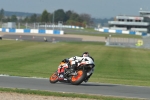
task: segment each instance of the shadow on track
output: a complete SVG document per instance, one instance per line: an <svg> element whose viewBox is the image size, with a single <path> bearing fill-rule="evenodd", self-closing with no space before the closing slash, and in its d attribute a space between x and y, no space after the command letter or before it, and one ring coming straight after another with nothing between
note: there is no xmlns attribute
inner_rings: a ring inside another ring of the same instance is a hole
<svg viewBox="0 0 150 100"><path fill-rule="evenodd" d="M57 83L53 83L56 84L68 85L77 86L89 86L87 87L92 86L92 87L95 86L105 86L110 87L119 86L117 85L106 84L102 84L90 83L83 83L79 85L72 85L71 83L59 82Z"/></svg>
<svg viewBox="0 0 150 100"><path fill-rule="evenodd" d="M108 87L117 86L117 85L105 84L100 84L92 83L94 84L90 83L83 83L78 86L108 86L106 87L110 86Z"/></svg>

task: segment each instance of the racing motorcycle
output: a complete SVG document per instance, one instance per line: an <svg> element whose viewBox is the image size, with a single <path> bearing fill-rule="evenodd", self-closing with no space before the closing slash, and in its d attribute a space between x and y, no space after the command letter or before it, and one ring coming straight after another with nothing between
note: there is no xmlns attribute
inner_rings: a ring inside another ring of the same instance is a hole
<svg viewBox="0 0 150 100"><path fill-rule="evenodd" d="M70 83L74 85L78 85L80 84L87 79L88 76L91 75L92 71L93 73L93 69L95 65L93 59L92 59L89 57L83 57L83 59L78 63L76 68L75 69L74 75L73 72L72 72L70 67L71 65L71 61L67 62L61 61L58 67L57 71L52 74L49 79L50 83L55 83L59 81L60 82L65 82Z"/></svg>

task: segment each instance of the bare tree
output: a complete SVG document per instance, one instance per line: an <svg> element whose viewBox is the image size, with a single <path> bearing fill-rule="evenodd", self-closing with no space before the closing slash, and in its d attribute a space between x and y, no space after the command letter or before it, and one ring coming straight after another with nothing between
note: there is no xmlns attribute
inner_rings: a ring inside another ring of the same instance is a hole
<svg viewBox="0 0 150 100"><path fill-rule="evenodd" d="M85 14L80 14L80 18L88 25L91 25L93 23L91 17L91 15L87 14L83 13Z"/></svg>

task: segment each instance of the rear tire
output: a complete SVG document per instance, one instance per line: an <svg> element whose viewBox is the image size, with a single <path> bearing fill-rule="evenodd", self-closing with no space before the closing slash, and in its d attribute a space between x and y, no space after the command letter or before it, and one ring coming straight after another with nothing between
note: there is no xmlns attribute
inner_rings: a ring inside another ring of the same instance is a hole
<svg viewBox="0 0 150 100"><path fill-rule="evenodd" d="M58 78L58 73L56 72L52 74L49 79L50 83L54 83L58 82L59 76Z"/></svg>
<svg viewBox="0 0 150 100"><path fill-rule="evenodd" d="M71 84L76 85L77 85L81 84L84 80L86 78L87 74L84 70L79 70L78 72L77 70L77 75L76 76L72 76L71 79L70 83L71 81Z"/></svg>

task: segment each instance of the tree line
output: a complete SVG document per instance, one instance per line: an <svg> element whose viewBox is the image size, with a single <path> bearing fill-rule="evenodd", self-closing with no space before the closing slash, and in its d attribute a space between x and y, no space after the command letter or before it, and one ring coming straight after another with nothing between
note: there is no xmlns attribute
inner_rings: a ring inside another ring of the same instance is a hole
<svg viewBox="0 0 150 100"><path fill-rule="evenodd" d="M5 12L4 9L1 9L0 12L0 21L3 22L14 22L18 23L16 22L37 23L45 23L58 24L58 22L60 22L64 24L65 25L72 25L84 27L89 26L91 26L93 23L91 16L91 15L85 13L79 14L75 12L70 10L66 11L65 11L62 9L55 10L55 11L51 13L46 10L43 11L41 15L40 13L40 15L34 14L30 16L26 16L26 17L22 19L15 15L16 14L9 16L5 16Z"/></svg>

